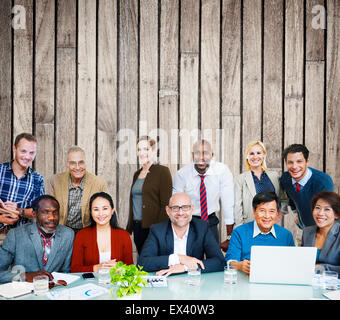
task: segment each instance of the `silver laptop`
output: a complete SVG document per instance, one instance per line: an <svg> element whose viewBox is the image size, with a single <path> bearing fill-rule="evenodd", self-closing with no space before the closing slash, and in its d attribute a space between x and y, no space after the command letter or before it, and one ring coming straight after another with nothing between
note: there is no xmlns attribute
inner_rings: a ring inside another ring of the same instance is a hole
<svg viewBox="0 0 340 320"><path fill-rule="evenodd" d="M312 283L315 268L317 247L299 247L277 246L252 246L251 250L250 269L250 276L249 281L256 283L286 284L305 285L311 285Z"/></svg>

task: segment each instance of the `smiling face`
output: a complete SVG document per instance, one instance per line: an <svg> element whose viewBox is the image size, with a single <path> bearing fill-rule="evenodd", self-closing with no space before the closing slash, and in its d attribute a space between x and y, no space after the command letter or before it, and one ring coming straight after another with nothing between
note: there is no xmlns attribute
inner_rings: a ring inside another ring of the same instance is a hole
<svg viewBox="0 0 340 320"><path fill-rule="evenodd" d="M261 146L259 145L253 145L255 146L251 147L247 155L247 159L248 163L252 169L254 169L259 167L262 165L265 155L263 150Z"/></svg>
<svg viewBox="0 0 340 320"><path fill-rule="evenodd" d="M321 198L316 202L316 203L314 208L312 212L314 220L315 220L316 224L320 229L323 228L327 228L327 229L332 227L336 219L338 219L338 218L330 204L326 201Z"/></svg>
<svg viewBox="0 0 340 320"><path fill-rule="evenodd" d="M288 172L292 178L296 180L297 181L299 181L306 175L310 159L308 157L307 161L304 157L302 152L298 152L296 153L288 153L287 156L286 163Z"/></svg>
<svg viewBox="0 0 340 320"><path fill-rule="evenodd" d="M169 204L169 206L166 206L166 211L174 227L184 228L190 223L194 209L194 207L191 202L190 198L186 194L180 193L176 194L174 194L171 198ZM175 207L177 207L182 207L179 209Z"/></svg>
<svg viewBox="0 0 340 320"><path fill-rule="evenodd" d="M67 165L68 168L72 179L77 180L78 180L82 179L86 172L86 167L85 156L83 152L79 151L74 151L76 152L71 152L68 154Z"/></svg>
<svg viewBox="0 0 340 320"><path fill-rule="evenodd" d="M201 174L205 173L207 170L209 166L213 156L213 151L212 153L211 146L207 143L201 143L199 142L194 145L192 154L193 158L193 160L196 170Z"/></svg>
<svg viewBox="0 0 340 320"><path fill-rule="evenodd" d="M36 217L36 221L41 230L47 235L54 233L59 223L59 207L55 200L49 199L42 199L39 203L39 208L38 206L37 212L35 212Z"/></svg>
<svg viewBox="0 0 340 320"><path fill-rule="evenodd" d="M142 165L153 161L155 154L154 148L151 146L149 141L147 140L141 140L137 145L137 155L139 159L140 164Z"/></svg>
<svg viewBox="0 0 340 320"><path fill-rule="evenodd" d="M102 226L106 226L110 224L110 220L114 212L114 208L111 207L110 202L106 199L102 197L97 197L97 198L93 200L91 207L91 214L93 219L96 223L98 225Z"/></svg>
<svg viewBox="0 0 340 320"><path fill-rule="evenodd" d="M19 167L23 170L27 170L32 164L32 163L35 158L37 151L37 146L36 142L32 141L29 141L24 138L17 143L17 146L13 146L14 160Z"/></svg>
<svg viewBox="0 0 340 320"><path fill-rule="evenodd" d="M260 230L265 233L269 232L272 227L277 219L278 215L278 213L277 204L275 200L268 202L263 202L258 205L256 209L253 209L253 213L257 224Z"/></svg>

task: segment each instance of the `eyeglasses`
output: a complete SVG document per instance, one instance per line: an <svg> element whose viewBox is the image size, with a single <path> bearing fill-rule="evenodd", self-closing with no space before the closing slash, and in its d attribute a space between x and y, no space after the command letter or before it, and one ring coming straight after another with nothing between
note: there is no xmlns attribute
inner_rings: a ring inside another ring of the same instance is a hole
<svg viewBox="0 0 340 320"><path fill-rule="evenodd" d="M85 161L82 160L78 162L74 161L70 161L68 162L70 167L75 168L78 166L79 167L84 167L85 165Z"/></svg>
<svg viewBox="0 0 340 320"><path fill-rule="evenodd" d="M181 208L183 212L187 212L191 209L191 205L184 205L182 206L174 206L168 207L174 212L179 212L179 211Z"/></svg>

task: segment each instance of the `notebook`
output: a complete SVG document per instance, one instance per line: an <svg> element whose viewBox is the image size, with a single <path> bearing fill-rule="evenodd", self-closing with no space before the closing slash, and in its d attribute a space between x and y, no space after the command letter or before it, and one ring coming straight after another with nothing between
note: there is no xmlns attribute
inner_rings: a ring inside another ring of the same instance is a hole
<svg viewBox="0 0 340 320"><path fill-rule="evenodd" d="M315 247L299 247L277 246L252 246L251 250L250 271L249 281L256 283L284 284L305 285L311 285L315 271L316 254L317 250Z"/></svg>

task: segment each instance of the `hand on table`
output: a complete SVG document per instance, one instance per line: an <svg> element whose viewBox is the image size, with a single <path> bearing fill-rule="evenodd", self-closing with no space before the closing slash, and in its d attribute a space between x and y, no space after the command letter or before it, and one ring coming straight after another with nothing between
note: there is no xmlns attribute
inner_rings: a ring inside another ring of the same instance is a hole
<svg viewBox="0 0 340 320"><path fill-rule="evenodd" d="M234 268L243 272L248 275L250 274L250 260L244 259L246 260L240 261L232 261L230 262L230 266Z"/></svg>
<svg viewBox="0 0 340 320"><path fill-rule="evenodd" d="M32 272L27 272L25 273L25 277L27 282L33 282L33 278L36 276L41 275L47 275L49 279L49 281L53 280L53 277L51 273L47 271L43 270L38 270L40 271Z"/></svg>
<svg viewBox="0 0 340 320"><path fill-rule="evenodd" d="M190 269L197 269L199 265L202 269L205 269L205 267L202 261L196 258L185 255L178 255L179 259L181 264L185 265Z"/></svg>
<svg viewBox="0 0 340 320"><path fill-rule="evenodd" d="M164 276L166 277L172 274L182 273L185 272L185 268L183 264L177 264L172 266L171 265L168 269L164 269L156 272L156 276Z"/></svg>
<svg viewBox="0 0 340 320"><path fill-rule="evenodd" d="M112 259L114 260L107 261L103 263L99 264L93 266L93 272L99 272L97 271L101 268L106 268L110 269L115 267L117 262L116 259Z"/></svg>

